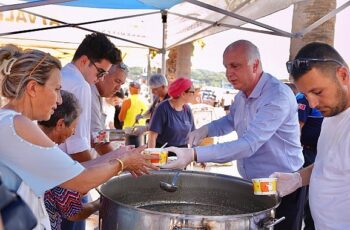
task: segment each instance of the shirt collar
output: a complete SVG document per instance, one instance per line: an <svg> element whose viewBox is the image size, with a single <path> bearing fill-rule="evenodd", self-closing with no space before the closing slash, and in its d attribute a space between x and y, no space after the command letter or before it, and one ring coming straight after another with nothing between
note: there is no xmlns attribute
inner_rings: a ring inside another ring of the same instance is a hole
<svg viewBox="0 0 350 230"><path fill-rule="evenodd" d="M83 75L74 63L70 62L69 64L68 62L64 68L67 68L74 72L76 76L78 76L85 81L85 79Z"/></svg>
<svg viewBox="0 0 350 230"><path fill-rule="evenodd" d="M268 75L263 72L262 75L257 84L254 88L252 92L249 96L248 98L259 98L257 97L261 96L263 89L268 79Z"/></svg>
<svg viewBox="0 0 350 230"><path fill-rule="evenodd" d="M99 97L101 97L101 96L95 84L89 86L91 87L93 93Z"/></svg>

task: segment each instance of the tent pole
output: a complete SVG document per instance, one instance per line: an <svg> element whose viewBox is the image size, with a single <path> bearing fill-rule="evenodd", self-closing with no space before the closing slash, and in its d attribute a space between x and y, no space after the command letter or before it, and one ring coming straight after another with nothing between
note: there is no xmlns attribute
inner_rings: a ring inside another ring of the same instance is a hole
<svg viewBox="0 0 350 230"><path fill-rule="evenodd" d="M161 52L162 56L162 63L161 74L165 76L166 72L166 48L167 30L167 11L163 10L162 12L161 10L162 19L163 29L162 46Z"/></svg>
<svg viewBox="0 0 350 230"><path fill-rule="evenodd" d="M184 0L184 1L210 10L216 12L221 13L221 14L235 18L247 23L250 23L257 26L270 30L285 36L288 37L292 37L294 36L290 33L276 28L268 25L248 18L234 13L217 7L212 5L206 4L206 3L195 0Z"/></svg>
<svg viewBox="0 0 350 230"><path fill-rule="evenodd" d="M220 21L213 21L202 19L197 18L190 16L172 12L168 12L168 14L170 14L185 18L204 23L211 25L215 25L216 23L216 26L224 27L232 29L236 29L245 31L261 33L266 34L287 37L284 34L277 33L273 31L262 30L245 27L237 26L225 23L221 23ZM290 37L291 36L287 36L288 37Z"/></svg>

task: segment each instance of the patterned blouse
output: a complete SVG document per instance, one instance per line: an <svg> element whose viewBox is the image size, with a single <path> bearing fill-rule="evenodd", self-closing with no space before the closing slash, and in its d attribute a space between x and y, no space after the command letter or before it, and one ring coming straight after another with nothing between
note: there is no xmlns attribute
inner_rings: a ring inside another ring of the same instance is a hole
<svg viewBox="0 0 350 230"><path fill-rule="evenodd" d="M82 210L83 206L81 200L82 197L80 193L70 190L59 187L55 187L45 193L44 200L45 206L49 216L52 230L61 230L61 225L63 218L68 219L68 218L77 214Z"/></svg>

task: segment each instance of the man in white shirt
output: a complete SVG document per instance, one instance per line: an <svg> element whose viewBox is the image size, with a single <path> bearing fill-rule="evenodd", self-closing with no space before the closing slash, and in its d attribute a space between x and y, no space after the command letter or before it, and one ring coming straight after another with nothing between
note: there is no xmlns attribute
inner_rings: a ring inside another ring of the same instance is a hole
<svg viewBox="0 0 350 230"><path fill-rule="evenodd" d="M317 156L314 164L294 173L273 173L271 177L278 177L277 188L280 196L284 196L305 185L310 184L309 191L309 198L311 213L313 217L316 229L335 229L339 230L350 229L350 219L347 212L350 208L350 198L348 194L350 190L350 108L350 80L349 67L340 55L334 48L327 44L315 42L305 46L299 51L294 60L287 62L288 71L292 76L298 89L307 97L310 107L318 109L325 118L323 122L321 132L317 146Z"/></svg>
<svg viewBox="0 0 350 230"><path fill-rule="evenodd" d="M73 93L78 99L82 110L76 130L74 135L68 138L65 143L61 144L60 147L66 152L70 154L72 158L80 162L91 160L91 156L90 152L91 146L91 131L90 127L91 121L91 92L90 85L94 84L103 79L107 75L109 70L113 64L121 62L120 52L118 53L115 47L108 39L105 35L98 33L93 33L86 36L76 51L71 63L62 68L62 89Z"/></svg>
<svg viewBox="0 0 350 230"><path fill-rule="evenodd" d="M103 79L107 75L109 70L113 64L121 62L121 57L114 46L105 35L98 33L93 33L86 36L74 54L72 62L63 67L61 71L62 77L62 89L72 93L76 96L82 109L76 129L74 134L67 139L60 147L63 151L69 154L75 160L79 162L85 162L92 159L91 150L91 131L90 127L91 123L91 92L90 85L94 84ZM68 221L62 225L66 229L85 230L85 221L80 221L72 222ZM87 196L83 197L83 202L87 202Z"/></svg>
<svg viewBox="0 0 350 230"><path fill-rule="evenodd" d="M91 132L97 132L105 129L105 125L106 115L103 110L103 103L102 98L110 97L114 95L118 91L119 91L121 87L125 82L127 76L128 70L126 65L122 62L117 64L112 65L108 75L105 77L104 81L97 82L96 85L91 85L92 102L91 115ZM105 143L100 143L98 144L94 143L94 149L101 155L109 152L113 150L113 145L109 142Z"/></svg>

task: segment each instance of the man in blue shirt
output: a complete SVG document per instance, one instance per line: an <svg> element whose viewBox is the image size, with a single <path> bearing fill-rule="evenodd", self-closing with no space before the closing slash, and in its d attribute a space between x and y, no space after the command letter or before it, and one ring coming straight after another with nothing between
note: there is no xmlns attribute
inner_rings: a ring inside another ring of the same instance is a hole
<svg viewBox="0 0 350 230"><path fill-rule="evenodd" d="M298 112L299 120L301 131L301 143L303 147L303 153L305 161L304 168L314 163L316 157L317 151L317 145L318 139L320 135L323 118L322 114L315 108L311 108L304 94L302 93L297 93L296 97L298 105ZM305 225L304 230L311 230L315 229L313 219L311 215L308 199L307 198L305 202L304 217L304 221Z"/></svg>
<svg viewBox="0 0 350 230"><path fill-rule="evenodd" d="M274 171L293 172L298 170L302 167L304 162L300 140L300 131L297 112L297 104L294 95L288 87L268 73L263 72L259 52L256 46L249 41L239 40L229 45L223 53L223 63L226 69L226 77L233 86L240 91L235 97L234 103L230 107L230 113L218 120L212 122L190 133L188 143L192 146L196 146L204 138L208 136L221 136L236 130L238 136L237 140L220 144L186 149L171 147L167 149L176 153L178 159L165 165L166 168L183 168L192 161L203 162L225 162L236 160L239 172L244 179L267 177ZM305 189L301 188L283 199L276 212L276 218L285 216L286 220L275 226L275 229L300 229L301 225L305 195Z"/></svg>
<svg viewBox="0 0 350 230"><path fill-rule="evenodd" d="M318 139L320 135L323 118L322 114L315 108L311 108L304 94L298 93L296 97L298 104L298 112L299 120L301 131L301 143L303 147L303 152L305 160L304 167L306 167L311 164L314 163L317 152L317 145Z"/></svg>

